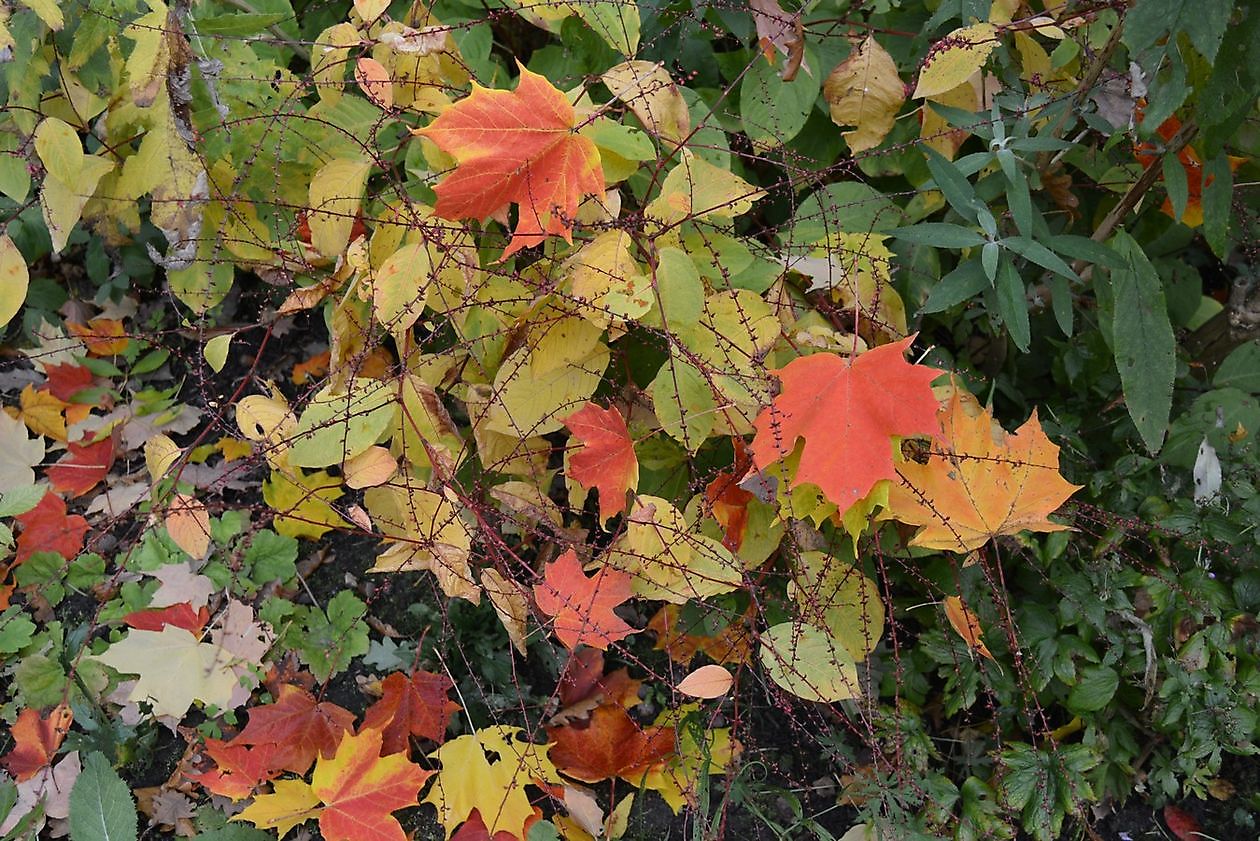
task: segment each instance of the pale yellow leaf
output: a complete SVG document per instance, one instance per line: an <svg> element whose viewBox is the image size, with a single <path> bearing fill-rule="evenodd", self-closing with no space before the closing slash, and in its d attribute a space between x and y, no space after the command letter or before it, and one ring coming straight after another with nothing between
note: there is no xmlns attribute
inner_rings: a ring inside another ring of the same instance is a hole
<svg viewBox="0 0 1260 841"><path fill-rule="evenodd" d="M387 481L396 473L398 468L397 461L387 448L374 445L363 452L344 463L342 469L344 484L355 490L380 485Z"/></svg>
<svg viewBox="0 0 1260 841"><path fill-rule="evenodd" d="M147 469L152 483L160 481L180 456L182 452L181 448L167 435L159 433L147 439L143 449Z"/></svg>
<svg viewBox="0 0 1260 841"><path fill-rule="evenodd" d="M0 487L7 493L33 485L35 481L35 475L32 469L43 461L46 449L43 439L38 436L32 438L28 436L26 428L22 421L4 412L0 412Z"/></svg>
<svg viewBox="0 0 1260 841"><path fill-rule="evenodd" d="M376 321L397 336L411 328L423 312L426 304L432 269L428 248L422 243L412 243L403 246L389 256L372 275L372 307Z"/></svg>
<svg viewBox="0 0 1260 841"><path fill-rule="evenodd" d="M153 715L182 718L194 701L215 705L221 709L228 709L238 677L231 667L231 656L220 646L200 642L187 630L169 624L161 631L130 630L126 638L113 644L101 654L89 658L110 666L122 674L137 675L138 679L127 695L129 702L142 702L151 704Z"/></svg>
<svg viewBox="0 0 1260 841"><path fill-rule="evenodd" d="M481 583L513 646L522 655L526 654L526 621L529 614L529 604L520 585L504 576L491 566L482 571Z"/></svg>
<svg viewBox="0 0 1260 841"><path fill-rule="evenodd" d="M360 18L367 23L374 23L388 8L389 4L389 0L354 0L354 7Z"/></svg>
<svg viewBox="0 0 1260 841"><path fill-rule="evenodd" d="M55 31L62 29L64 25L64 17L57 0L21 0L22 4L33 11L49 28Z"/></svg>
<svg viewBox="0 0 1260 841"><path fill-rule="evenodd" d="M690 114L686 103L670 75L661 63L635 60L616 65L604 72L601 78L614 97L625 103L648 130L675 144L681 143L690 132Z"/></svg>
<svg viewBox="0 0 1260 841"><path fill-rule="evenodd" d="M208 364L215 373L221 372L226 363L227 355L234 334L228 333L213 337L207 341L203 349L203 354Z"/></svg>

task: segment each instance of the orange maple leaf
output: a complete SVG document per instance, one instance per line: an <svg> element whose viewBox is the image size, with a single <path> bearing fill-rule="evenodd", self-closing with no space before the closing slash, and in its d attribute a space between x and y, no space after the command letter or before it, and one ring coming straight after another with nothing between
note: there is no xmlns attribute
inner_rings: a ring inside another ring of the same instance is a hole
<svg viewBox="0 0 1260 841"><path fill-rule="evenodd" d="M407 836L391 812L418 804L419 791L435 772L422 769L401 753L381 757L382 737L380 731L366 728L356 735L345 732L332 759L320 758L312 777L311 788L326 806L319 816L320 834L328 841L405 841Z"/></svg>
<svg viewBox="0 0 1260 841"><path fill-rule="evenodd" d="M637 786L652 767L676 753L675 735L673 729L656 726L640 727L621 706L604 705L594 709L588 723L547 728L549 739L555 742L549 754L557 769L571 778L590 783L618 776Z"/></svg>
<svg viewBox="0 0 1260 841"><path fill-rule="evenodd" d="M382 730L382 748L384 755L408 751L410 735L442 743L452 714L461 708L446 695L453 683L448 677L420 670L409 676L398 671L386 677L382 682L383 696L366 711L363 727Z"/></svg>
<svg viewBox="0 0 1260 841"><path fill-rule="evenodd" d="M1059 474L1059 449L1044 433L1035 414L1012 435L996 426L989 410L980 411L957 391L941 412L946 452L932 454L925 465L910 461L897 467L903 481L890 487L887 517L921 527L911 541L912 546L963 552L981 547L992 537L1024 531L1060 531L1068 527L1047 520L1079 487L1068 482Z"/></svg>
<svg viewBox="0 0 1260 841"><path fill-rule="evenodd" d="M549 723L558 725L588 717L591 711L602 705L612 705L630 708L640 704L639 692L643 682L630 678L627 667L604 674L604 655L602 651L587 647L572 653L561 674L557 687L560 709L551 718Z"/></svg>
<svg viewBox="0 0 1260 841"><path fill-rule="evenodd" d="M58 705L45 717L41 717L36 709L26 708L19 713L17 720L9 730L16 746L0 760L0 764L19 782L30 779L51 763L73 720L73 714L67 705Z"/></svg>
<svg viewBox="0 0 1260 841"><path fill-rule="evenodd" d="M66 322L66 328L73 335L83 340L90 355L100 357L112 356L125 352L130 341L126 334L124 326L120 320L98 317L90 320L85 324L73 322Z"/></svg>
<svg viewBox="0 0 1260 841"><path fill-rule="evenodd" d="M279 688L277 700L272 704L251 708L247 725L232 741L232 745L276 745L278 750L272 759L276 766L303 775L320 756L331 757L337 749L342 734L353 729L355 714L333 703L318 701L312 694L301 687L283 683Z"/></svg>
<svg viewBox="0 0 1260 841"><path fill-rule="evenodd" d="M587 194L603 194L605 184L599 151L591 140L577 133L577 115L565 95L543 77L519 65L521 74L516 91L490 90L474 84L471 95L447 109L430 126L415 131L455 158L459 166L436 185L436 214L447 219L485 219L500 213L513 201L519 205L519 217L504 258L521 249L542 243L547 235L560 234L571 243L571 229L580 201Z"/></svg>
<svg viewBox="0 0 1260 841"><path fill-rule="evenodd" d="M569 457L569 475L586 488L594 488L598 491L601 521L606 524L611 517L625 510L626 492L638 488L639 468L633 442L630 436L624 418L616 408L604 409L590 402L561 420L583 446Z"/></svg>
<svg viewBox="0 0 1260 841"><path fill-rule="evenodd" d="M570 549L545 566L544 580L533 588L539 609L553 618L555 634L566 647L573 649L582 643L605 651L609 644L637 632L613 612L613 608L629 599L632 593L630 573L604 566L591 578L586 577L574 551Z"/></svg>
<svg viewBox="0 0 1260 841"><path fill-rule="evenodd" d="M915 336L870 350L852 359L825 352L797 359L775 372L783 387L770 406L761 411L755 421L756 435L752 444L754 462L760 470L792 453L798 438L804 438L804 447L792 487L811 482L843 513L869 493L879 480L895 478L892 436L933 435L940 433L936 414L939 405L929 385L941 372L931 368L907 363L903 357Z"/></svg>
<svg viewBox="0 0 1260 841"><path fill-rule="evenodd" d="M277 758L284 751L283 746L276 744L257 745L252 747L238 742L207 738L201 751L214 762L214 766L201 771L186 771L184 776L201 785L212 793L238 801L251 796L260 785L280 774L282 767Z"/></svg>

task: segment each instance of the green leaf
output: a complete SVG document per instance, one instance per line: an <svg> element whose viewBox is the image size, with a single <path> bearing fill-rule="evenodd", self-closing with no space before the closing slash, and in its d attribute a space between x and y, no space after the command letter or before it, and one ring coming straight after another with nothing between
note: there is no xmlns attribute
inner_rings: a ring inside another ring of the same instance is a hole
<svg viewBox="0 0 1260 841"><path fill-rule="evenodd" d="M227 355L234 334L226 333L214 337L207 341L203 349L203 354L207 363L215 373L221 372L226 363Z"/></svg>
<svg viewBox="0 0 1260 841"><path fill-rule="evenodd" d="M1018 236L1005 238L1001 244L1013 252L1046 269L1061 275L1071 280L1080 280L1076 274L1067 263L1039 242L1026 237Z"/></svg>
<svg viewBox="0 0 1260 841"><path fill-rule="evenodd" d="M129 788L118 775L103 754L94 751L84 759L82 772L74 784L69 800L69 830L71 841L137 841L137 813Z"/></svg>
<svg viewBox="0 0 1260 841"><path fill-rule="evenodd" d="M326 389L315 396L303 412L294 430L294 439L289 455L290 465L314 468L338 464L367 450L390 426L397 414L398 403L392 386L384 381L355 377L343 393L335 394Z"/></svg>
<svg viewBox="0 0 1260 841"><path fill-rule="evenodd" d="M243 559L250 568L249 576L252 582L259 585L273 581L286 582L296 574L295 564L298 554L298 544L296 539L281 535L269 529L263 529L257 533L244 553Z"/></svg>
<svg viewBox="0 0 1260 841"><path fill-rule="evenodd" d="M954 163L950 161L929 146L924 146L928 167L932 175L936 188L940 189L953 209L969 221L977 222L979 210L984 208L984 203L979 200L972 185Z"/></svg>
<svg viewBox="0 0 1260 841"><path fill-rule="evenodd" d="M36 628L21 608L15 605L8 608L0 615L0 655L13 654L25 647L30 643L34 635Z"/></svg>
<svg viewBox="0 0 1260 841"><path fill-rule="evenodd" d="M899 239L909 242L943 248L959 249L977 246L987 241L983 236L974 230L950 223L929 222L892 230L890 234Z"/></svg>
<svg viewBox="0 0 1260 841"><path fill-rule="evenodd" d="M1231 17L1233 0L1140 0L1124 15L1124 29L1122 40L1135 55L1155 46L1167 34L1173 35L1160 48L1158 55L1163 56L1168 50L1174 50L1177 36L1183 32L1198 52L1210 63L1214 60Z"/></svg>
<svg viewBox="0 0 1260 841"><path fill-rule="evenodd" d="M792 82L785 82L779 77L777 65L761 60L754 62L744 75L740 87L740 111L743 128L748 137L756 145L764 147L777 147L790 141L802 130L819 96L821 74L800 72Z"/></svg>
<svg viewBox="0 0 1260 841"><path fill-rule="evenodd" d="M695 366L672 354L670 359L663 364L648 389L656 415L666 433L694 452L711 433L716 423L716 405L712 388Z"/></svg>
<svg viewBox="0 0 1260 841"><path fill-rule="evenodd" d="M1062 234L1044 240L1045 244L1054 251L1077 260L1082 260L1109 268L1123 268L1125 264L1112 249L1104 244L1082 236Z"/></svg>
<svg viewBox="0 0 1260 841"><path fill-rule="evenodd" d="M1204 187L1202 197L1203 225L1203 234L1209 245L1217 256L1224 259L1229 252L1228 234L1231 212L1231 201L1233 193L1233 177L1227 154L1223 151L1204 166L1203 171Z"/></svg>
<svg viewBox="0 0 1260 841"><path fill-rule="evenodd" d="M1220 366L1211 382L1215 388L1234 387L1255 394L1260 394L1260 340L1252 340L1233 350Z"/></svg>
<svg viewBox="0 0 1260 841"><path fill-rule="evenodd" d="M1173 155L1164 155L1162 159L1162 173L1167 194L1172 207L1174 219L1180 220L1184 214L1189 197L1189 188L1186 170L1177 156Z"/></svg>
<svg viewBox="0 0 1260 841"><path fill-rule="evenodd" d="M255 13L231 12L231 13L200 18L196 20L196 30L199 35L208 35L232 37L239 37L262 34L270 27L292 18L292 16L280 13Z"/></svg>
<svg viewBox="0 0 1260 841"><path fill-rule="evenodd" d="M792 230L785 242L790 245L813 245L826 240L828 234L836 232L866 232L885 233L895 228L903 216L902 210L880 192L860 181L840 181L813 192L801 202L794 213Z"/></svg>
<svg viewBox="0 0 1260 841"><path fill-rule="evenodd" d="M1119 685L1119 674L1109 666L1091 666L1082 670L1080 679L1070 692L1067 704L1070 711L1077 715L1097 711L1103 708L1110 702Z"/></svg>
<svg viewBox="0 0 1260 841"><path fill-rule="evenodd" d="M1020 350L1026 352L1031 342L1031 337L1025 283L1011 260L1003 259L999 267L996 291L999 313L1012 339Z"/></svg>
<svg viewBox="0 0 1260 841"><path fill-rule="evenodd" d="M632 59L639 48L641 21L640 12L636 4L630 0L582 0L572 5L580 17L613 49Z"/></svg>
<svg viewBox="0 0 1260 841"><path fill-rule="evenodd" d="M33 509L48 491L44 485L30 485L5 491L0 496L0 517L14 517L25 513Z"/></svg>
<svg viewBox="0 0 1260 841"><path fill-rule="evenodd" d="M1110 279L1114 300L1114 313L1112 325L1113 350L1128 410L1146 446L1154 454L1162 445L1171 410L1173 381L1176 367L1175 339L1167 311L1162 284L1156 271L1136 241L1126 233L1120 232L1112 239L1113 247L1127 264L1125 268L1112 271Z"/></svg>
<svg viewBox="0 0 1260 841"><path fill-rule="evenodd" d="M969 299L990 286L984 270L979 260L970 260L961 264L937 283L931 290L926 301L920 310L921 313L932 313L942 311Z"/></svg>

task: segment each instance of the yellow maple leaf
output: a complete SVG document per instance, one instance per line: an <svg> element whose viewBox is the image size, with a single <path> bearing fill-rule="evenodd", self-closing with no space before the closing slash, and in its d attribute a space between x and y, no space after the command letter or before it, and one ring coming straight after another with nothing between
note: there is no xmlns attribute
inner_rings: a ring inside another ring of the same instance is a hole
<svg viewBox="0 0 1260 841"><path fill-rule="evenodd" d="M309 784L302 780L276 780L273 785L273 793L254 796L253 804L230 819L234 821L248 821L260 829L275 829L281 839L294 827L320 814L323 810L322 801Z"/></svg>
<svg viewBox="0 0 1260 841"><path fill-rule="evenodd" d="M464 598L476 604L480 602L480 589L473 577L469 561L472 537L455 504L444 495L424 489L420 483L405 476L386 485L369 489L364 496L365 504L390 545L378 558L369 572L398 572L430 570L446 595L455 598Z"/></svg>
<svg viewBox="0 0 1260 841"><path fill-rule="evenodd" d="M1046 519L1078 489L1059 474L1059 450L1044 433L1035 414L1012 435L995 424L989 410L977 411L974 401L956 391L941 412L945 452L932 454L927 463L906 462L897 467L901 482L890 487L887 517L920 527L910 545L934 549L963 552L979 548L994 536L1024 531L1059 531L1068 528Z"/></svg>
<svg viewBox="0 0 1260 841"><path fill-rule="evenodd" d="M441 762L442 769L422 802L434 805L448 837L476 809L482 818L491 837L503 830L523 839L525 821L535 813L524 787L532 782L559 784L561 780L555 767L547 755L550 746L523 741L523 729L502 725L495 725L449 741L429 756ZM497 753L499 760L492 763L487 758L487 752Z"/></svg>
<svg viewBox="0 0 1260 841"><path fill-rule="evenodd" d="M54 396L50 391L42 389L36 390L33 385L28 384L23 389L19 396L20 418L33 433L46 436L57 441L65 442L67 438L66 422L64 413L69 404Z"/></svg>

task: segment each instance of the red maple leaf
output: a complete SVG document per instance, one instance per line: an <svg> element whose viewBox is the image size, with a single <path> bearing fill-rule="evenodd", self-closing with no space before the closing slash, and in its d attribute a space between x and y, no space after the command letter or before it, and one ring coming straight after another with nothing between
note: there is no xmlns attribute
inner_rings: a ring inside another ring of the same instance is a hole
<svg viewBox="0 0 1260 841"><path fill-rule="evenodd" d="M674 754L676 750L675 734L672 729L655 726L642 727L632 719L625 709L619 706L604 705L595 709L587 723L548 728L549 739L555 744L547 754L559 771L572 778L591 783L614 777L619 777L637 785L649 769Z"/></svg>
<svg viewBox="0 0 1260 841"><path fill-rule="evenodd" d="M281 745L267 744L251 747L244 744L207 738L203 748L204 753L215 762L214 766L204 771L184 773L189 779L200 784L212 793L238 800L251 796L261 784L276 777L283 769L276 759L283 749Z"/></svg>
<svg viewBox="0 0 1260 841"><path fill-rule="evenodd" d="M543 581L533 587L539 609L553 618L555 634L565 646L572 649L582 643L605 651L611 643L637 632L613 612L613 608L631 598L632 590L630 573L608 567L601 568L591 579L586 577L574 551L570 549L545 566Z"/></svg>
<svg viewBox="0 0 1260 841"><path fill-rule="evenodd" d="M32 510L14 518L24 528L17 540L15 563L21 563L36 552L47 551L55 552L68 560L76 556L83 547L88 525L86 519L78 515L67 515L66 503L58 496L49 491Z"/></svg>
<svg viewBox="0 0 1260 841"><path fill-rule="evenodd" d="M600 516L603 523L626 508L626 491L638 488L639 468L633 442L630 436L624 418L616 408L604 409L590 402L561 420L565 425L584 446L569 456L569 475L585 487L597 489L599 496Z"/></svg>
<svg viewBox="0 0 1260 841"><path fill-rule="evenodd" d="M61 401L70 402L74 396L91 385L93 381L93 375L87 367L68 363L45 364L45 372L47 376L46 388Z"/></svg>
<svg viewBox="0 0 1260 841"><path fill-rule="evenodd" d="M54 465L47 469L46 474L52 487L57 491L67 493L73 498L87 493L107 476L116 456L113 439L108 436L95 443L68 443L69 454Z"/></svg>
<svg viewBox="0 0 1260 841"><path fill-rule="evenodd" d="M184 629L198 636L210 618L210 611L204 606L194 611L190 603L184 602L165 607L145 609L131 612L123 617L123 622L133 629L153 631L160 631L169 625Z"/></svg>
<svg viewBox="0 0 1260 841"><path fill-rule="evenodd" d="M449 841L518 841L519 837L516 833L506 830L501 830L491 835L478 809L472 809L467 820L451 836ZM523 832L527 839L530 827L542 818L542 811L536 807L534 815L526 819Z"/></svg>
<svg viewBox="0 0 1260 841"><path fill-rule="evenodd" d="M775 372L783 385L780 394L755 419L756 434L752 446L755 464L762 469L794 452L798 437L805 442L792 487L812 482L843 512L867 495L878 481L895 478L892 436L939 435L938 402L929 385L941 372L924 366L908 364L903 357L914 337L870 350L852 359L825 352L796 359Z"/></svg>
<svg viewBox="0 0 1260 841"><path fill-rule="evenodd" d="M504 258L525 247L541 244L547 235L560 234L571 243L571 226L584 195L604 193L605 184L599 151L591 140L577 133L577 115L565 95L543 77L519 65L521 74L516 91L490 90L474 84L471 95L447 109L427 127L416 131L456 159L458 167L435 186L437 215L447 219L485 219L500 213L513 201L519 205L518 220Z"/></svg>
<svg viewBox="0 0 1260 841"><path fill-rule="evenodd" d="M0 760L0 764L19 782L31 779L42 769L50 765L73 720L73 714L68 706L58 705L45 717L41 717L36 709L24 708L10 729L10 733L15 743L14 748Z"/></svg>
<svg viewBox="0 0 1260 841"><path fill-rule="evenodd" d="M353 729L355 714L333 703L318 701L313 695L299 686L284 684L279 687L277 700L271 704L250 708L247 726L231 741L233 745L274 745L278 748L273 760L278 767L303 775L319 756L332 757L344 732Z"/></svg>
<svg viewBox="0 0 1260 841"><path fill-rule="evenodd" d="M461 708L449 699L447 693L454 683L445 676L418 670L410 676L400 672L389 675L382 682L383 696L367 710L361 729L381 730L383 755L407 752L410 736L442 742L452 714Z"/></svg>

